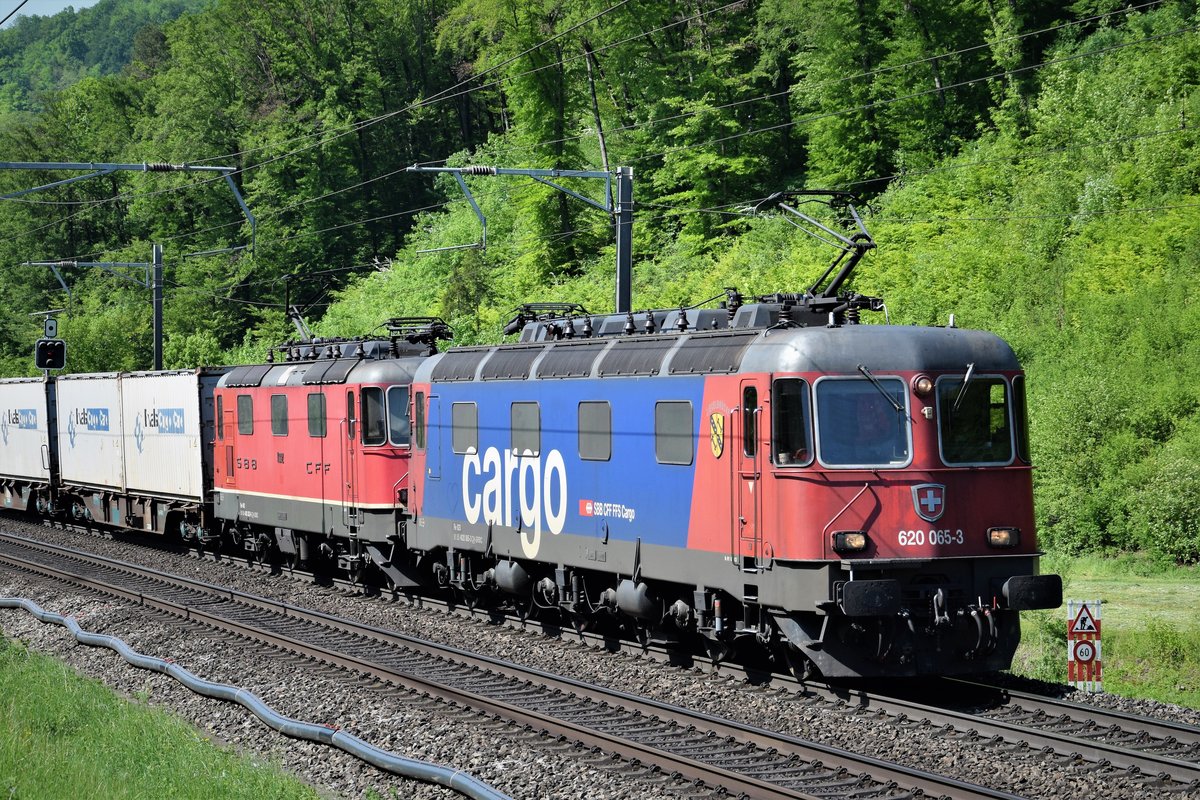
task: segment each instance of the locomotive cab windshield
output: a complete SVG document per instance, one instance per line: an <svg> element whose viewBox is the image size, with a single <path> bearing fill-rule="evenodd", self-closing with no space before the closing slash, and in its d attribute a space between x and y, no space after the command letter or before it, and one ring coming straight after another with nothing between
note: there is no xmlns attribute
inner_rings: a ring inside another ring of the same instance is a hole
<svg viewBox="0 0 1200 800"><path fill-rule="evenodd" d="M821 464L833 467L903 467L911 461L911 436L906 385L901 379L884 377L873 380L858 378L838 378L817 380L816 388L818 454Z"/></svg>
<svg viewBox="0 0 1200 800"><path fill-rule="evenodd" d="M943 463L950 465L1004 465L1013 462L1014 441L1009 384L1002 375L989 376L971 376L970 381L963 377L945 376L936 382L941 456Z"/></svg>
<svg viewBox="0 0 1200 800"><path fill-rule="evenodd" d="M411 431L409 396L408 385L394 385L386 388L386 404L384 389L379 387L362 387L361 396L362 442L366 446L389 445L393 447L408 447L410 443Z"/></svg>

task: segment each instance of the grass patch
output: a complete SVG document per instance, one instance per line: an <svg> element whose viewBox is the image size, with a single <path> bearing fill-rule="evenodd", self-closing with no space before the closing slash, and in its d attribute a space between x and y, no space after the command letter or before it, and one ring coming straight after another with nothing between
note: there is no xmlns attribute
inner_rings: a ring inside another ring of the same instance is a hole
<svg viewBox="0 0 1200 800"><path fill-rule="evenodd" d="M267 798L316 800L316 791L277 769L216 748L183 721L160 710L125 701L103 684L77 675L68 666L0 637L0 798L7 800L90 797L123 798Z"/></svg>
<svg viewBox="0 0 1200 800"><path fill-rule="evenodd" d="M1110 556L1056 557L1043 561L1043 572L1059 572L1064 578L1064 597L1079 600L1102 600L1102 638L1105 691L1117 694L1154 699L1200 709L1200 628L1193 611L1200 602L1200 568L1181 567L1138 554L1123 554ZM1019 675L1057 682L1066 681L1066 610L1023 613L1023 638L1011 671Z"/></svg>

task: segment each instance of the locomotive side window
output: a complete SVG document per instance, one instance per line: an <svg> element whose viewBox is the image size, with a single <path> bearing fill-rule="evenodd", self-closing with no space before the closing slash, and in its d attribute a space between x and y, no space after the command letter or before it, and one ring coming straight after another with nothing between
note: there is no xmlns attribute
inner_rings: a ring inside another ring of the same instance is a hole
<svg viewBox="0 0 1200 800"><path fill-rule="evenodd" d="M663 464L692 465L694 451L693 442L692 403L688 401L664 401L656 403L655 411L655 447L657 462Z"/></svg>
<svg viewBox="0 0 1200 800"><path fill-rule="evenodd" d="M426 422L425 396L424 392L417 392L415 396L414 406L415 422L415 433L416 445L418 449L424 450L426 446Z"/></svg>
<svg viewBox="0 0 1200 800"><path fill-rule="evenodd" d="M743 389L742 406L742 429L743 451L746 457L755 457L757 448L756 443L757 432L756 425L758 403L756 386L748 386Z"/></svg>
<svg viewBox="0 0 1200 800"><path fill-rule="evenodd" d="M216 396L216 427L217 439L223 440L224 438L223 396Z"/></svg>
<svg viewBox="0 0 1200 800"><path fill-rule="evenodd" d="M452 451L457 454L465 454L469 452L478 452L478 434L477 407L475 403L460 403L452 403Z"/></svg>
<svg viewBox="0 0 1200 800"><path fill-rule="evenodd" d="M799 379L779 379L774 382L772 388L772 454L774 463L785 466L796 466L811 463L813 457L810 400L807 381Z"/></svg>
<svg viewBox="0 0 1200 800"><path fill-rule="evenodd" d="M387 422L385 410L383 389L377 387L364 387L361 391L361 413L363 445L380 445L385 443L387 439Z"/></svg>
<svg viewBox="0 0 1200 800"><path fill-rule="evenodd" d="M253 435L253 399L251 395L245 394L241 394L237 396L237 405L236 409L238 433L240 435Z"/></svg>
<svg viewBox="0 0 1200 800"><path fill-rule="evenodd" d="M276 436L288 436L288 406L287 395L271 395L271 422L272 434Z"/></svg>
<svg viewBox="0 0 1200 800"><path fill-rule="evenodd" d="M910 459L910 444L906 385L898 378L877 378L875 382L865 379L826 379L816 382L818 452L821 463L833 467L894 467L906 465Z"/></svg>
<svg viewBox="0 0 1200 800"><path fill-rule="evenodd" d="M346 408L347 422L346 426L347 436L350 441L355 440L356 428L356 421L355 412L356 414L355 393L352 391L347 391L346 396Z"/></svg>
<svg viewBox="0 0 1200 800"><path fill-rule="evenodd" d="M326 437L327 427L326 402L324 394L320 393L309 393L307 397L307 412L308 432L310 437L321 438Z"/></svg>
<svg viewBox="0 0 1200 800"><path fill-rule="evenodd" d="M578 447L581 460L610 461L612 452L612 423L611 404L606 401L585 401L578 404Z"/></svg>
<svg viewBox="0 0 1200 800"><path fill-rule="evenodd" d="M527 453L537 456L540 452L540 413L539 404L535 402L514 402L511 406L510 416L511 430L511 448L517 453L523 455Z"/></svg>
<svg viewBox="0 0 1200 800"><path fill-rule="evenodd" d="M1017 376L1012 379L1013 395L1013 415L1015 427L1017 454L1020 459L1027 463L1032 463L1029 447L1027 406L1026 401L1026 386L1024 376Z"/></svg>
<svg viewBox="0 0 1200 800"><path fill-rule="evenodd" d="M388 424L389 438L391 445L408 447L410 443L411 431L409 400L409 389L405 386L392 386L387 390Z"/></svg>
<svg viewBox="0 0 1200 800"><path fill-rule="evenodd" d="M1013 459L1013 448L1008 399L1007 383L1002 376L975 376L963 389L963 377L945 377L937 381L937 395L940 442L943 460L946 464L1007 464Z"/></svg>

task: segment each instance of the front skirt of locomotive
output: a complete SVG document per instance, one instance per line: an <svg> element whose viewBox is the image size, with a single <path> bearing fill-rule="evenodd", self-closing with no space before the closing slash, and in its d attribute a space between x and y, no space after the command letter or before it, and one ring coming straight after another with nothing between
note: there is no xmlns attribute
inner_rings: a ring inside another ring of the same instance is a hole
<svg viewBox="0 0 1200 800"><path fill-rule="evenodd" d="M826 677L918 676L978 673L1009 668L1020 639L1020 611L1061 606L1061 579L1056 575L1036 575L1036 558L920 562L902 561L864 563L851 574L830 573L829 598L819 603L819 612L777 614L776 623L788 642L811 660Z"/></svg>

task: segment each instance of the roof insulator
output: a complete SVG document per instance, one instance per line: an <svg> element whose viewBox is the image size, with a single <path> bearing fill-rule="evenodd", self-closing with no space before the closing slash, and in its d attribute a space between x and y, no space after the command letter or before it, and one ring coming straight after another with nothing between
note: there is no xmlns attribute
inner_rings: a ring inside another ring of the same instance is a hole
<svg viewBox="0 0 1200 800"><path fill-rule="evenodd" d="M645 330L647 334L653 334L656 330L656 325L653 312L648 310L646 313L646 319Z"/></svg>
<svg viewBox="0 0 1200 800"><path fill-rule="evenodd" d="M686 310L682 304L681 305L679 310L680 314L675 327L681 332L687 331L688 327L688 320Z"/></svg>
<svg viewBox="0 0 1200 800"><path fill-rule="evenodd" d="M627 319L623 329L624 335L633 335L636 331L636 327L632 311L627 312Z"/></svg>

